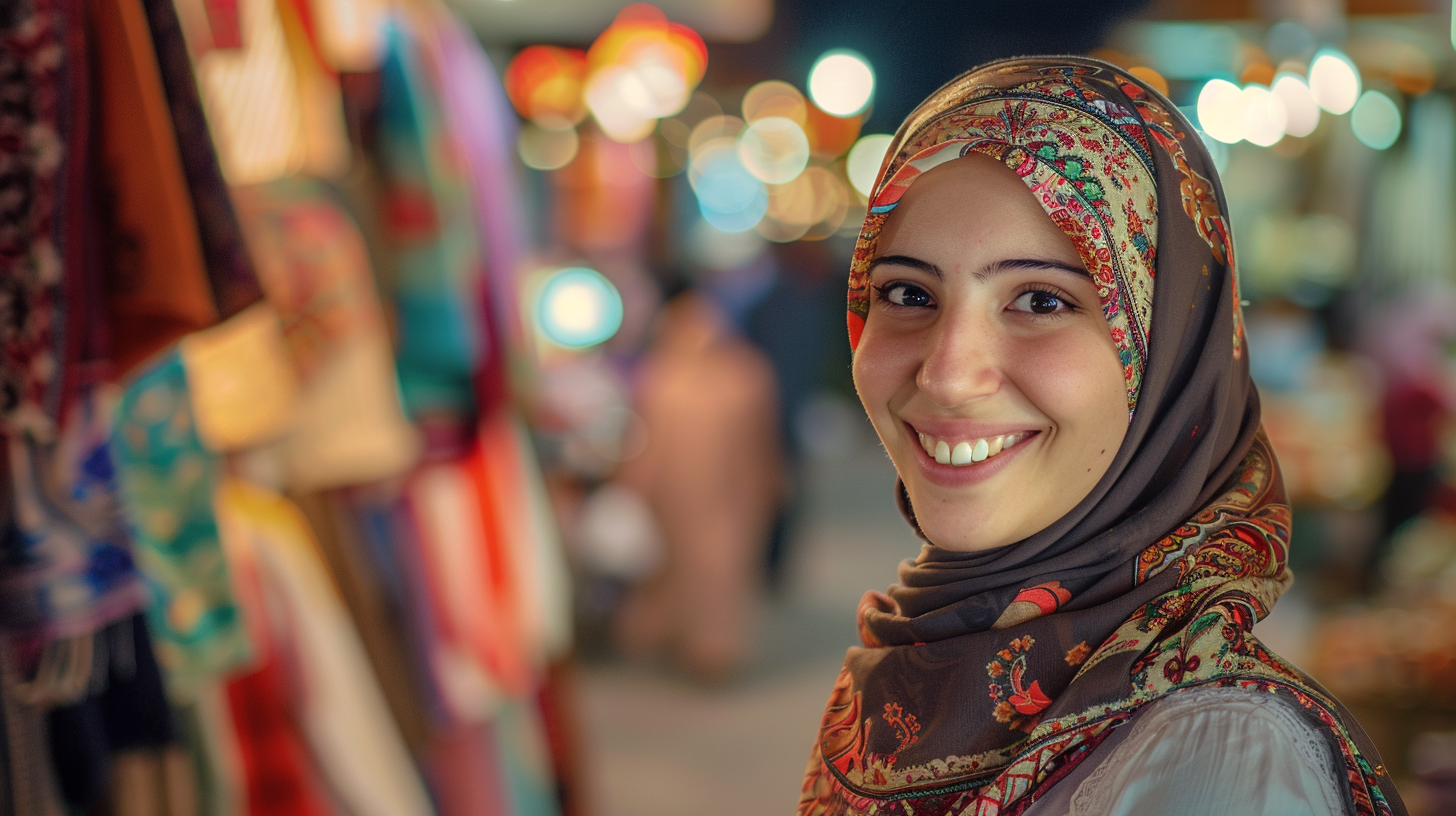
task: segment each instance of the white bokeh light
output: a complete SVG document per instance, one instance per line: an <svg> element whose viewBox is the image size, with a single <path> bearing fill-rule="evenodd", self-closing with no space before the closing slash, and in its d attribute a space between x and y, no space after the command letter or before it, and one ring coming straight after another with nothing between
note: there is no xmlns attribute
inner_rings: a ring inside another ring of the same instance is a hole
<svg viewBox="0 0 1456 816"><path fill-rule="evenodd" d="M1235 144L1243 139L1245 97L1239 87L1233 83L1222 79L1214 79L1207 82L1200 91L1197 101L1197 113L1201 130L1215 140L1228 144Z"/></svg>
<svg viewBox="0 0 1456 816"><path fill-rule="evenodd" d="M1286 133L1291 136L1300 137L1306 136L1313 132L1318 125L1320 117L1320 109L1303 78L1295 74L1285 72L1277 76L1270 90L1283 101L1287 116Z"/></svg>
<svg viewBox="0 0 1456 816"><path fill-rule="evenodd" d="M611 338L620 328L623 315L623 303L617 288L597 271L583 267L574 267L555 272L540 289L536 314L538 331L550 342L569 348L583 348L599 344Z"/></svg>
<svg viewBox="0 0 1456 816"><path fill-rule="evenodd" d="M804 171L810 158L810 147L807 137L799 124L785 117L771 116L752 122L739 137L738 154L743 165L754 177L767 184L783 184L791 181Z"/></svg>
<svg viewBox="0 0 1456 816"><path fill-rule="evenodd" d="M890 134L870 134L860 138L850 150L846 160L846 174L852 187L867 199L871 194L871 189L887 151L893 139Z"/></svg>
<svg viewBox="0 0 1456 816"><path fill-rule="evenodd" d="M868 106L873 96L875 81L873 70L862 56L847 50L830 51L820 57L811 70L808 85L809 94L815 104L831 115L845 117L856 115Z"/></svg>
<svg viewBox="0 0 1456 816"><path fill-rule="evenodd" d="M1331 49L1326 49L1317 54L1309 68L1309 85L1314 98L1320 107L1333 114L1343 114L1351 110L1360 96L1361 84L1359 73L1351 60L1342 53Z"/></svg>
<svg viewBox="0 0 1456 816"><path fill-rule="evenodd" d="M1250 84L1241 90L1243 113L1242 136L1251 143L1263 147L1271 146L1279 141L1286 133L1287 113L1282 99L1263 86L1255 84Z"/></svg>

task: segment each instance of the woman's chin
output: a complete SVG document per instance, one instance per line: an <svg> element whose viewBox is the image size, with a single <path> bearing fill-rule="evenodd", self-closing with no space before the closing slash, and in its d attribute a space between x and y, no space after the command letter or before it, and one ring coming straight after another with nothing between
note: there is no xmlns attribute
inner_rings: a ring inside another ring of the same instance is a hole
<svg viewBox="0 0 1456 816"><path fill-rule="evenodd" d="M1020 519L1006 518L1003 506L995 519L988 519L992 511L991 507L980 507L981 503L954 502L942 507L939 500L916 501L912 492L912 503L920 530L929 541L943 549L959 552L975 552L993 549L1026 538L1018 532L1023 526Z"/></svg>

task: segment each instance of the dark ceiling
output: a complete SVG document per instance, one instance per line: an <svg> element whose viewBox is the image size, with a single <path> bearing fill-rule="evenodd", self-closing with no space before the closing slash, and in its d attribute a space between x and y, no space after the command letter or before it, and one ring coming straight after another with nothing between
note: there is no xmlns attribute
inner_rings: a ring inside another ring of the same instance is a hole
<svg viewBox="0 0 1456 816"><path fill-rule="evenodd" d="M891 132L915 104L946 81L981 62L1002 57L1040 53L1084 53L1099 46L1112 26L1145 10L1149 0L980 0L971 3L935 0L778 0L771 29L757 42L740 45L711 43L708 83L717 87L746 84L767 78L784 78L802 87L815 58L824 51L836 47L852 48L867 57L877 74L876 102L866 131Z"/></svg>

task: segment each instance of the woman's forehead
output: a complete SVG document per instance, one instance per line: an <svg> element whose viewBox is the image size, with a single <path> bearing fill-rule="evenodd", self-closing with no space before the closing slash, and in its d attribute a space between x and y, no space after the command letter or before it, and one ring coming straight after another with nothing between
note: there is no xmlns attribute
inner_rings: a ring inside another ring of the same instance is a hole
<svg viewBox="0 0 1456 816"><path fill-rule="evenodd" d="M1078 255L1068 236L1053 222L1021 179L1002 163L985 156L973 154L938 166L921 175L907 190L896 208L889 213L876 246L876 257L912 246L923 250L980 248L995 249L1032 245L1043 246L1076 261Z"/></svg>

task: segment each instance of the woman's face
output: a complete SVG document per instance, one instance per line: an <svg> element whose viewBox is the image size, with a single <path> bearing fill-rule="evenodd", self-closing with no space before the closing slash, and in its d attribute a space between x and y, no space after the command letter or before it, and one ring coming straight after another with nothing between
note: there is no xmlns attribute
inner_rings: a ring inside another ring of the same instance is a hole
<svg viewBox="0 0 1456 816"><path fill-rule="evenodd" d="M913 183L885 223L871 267L871 306L852 367L857 391L909 494L920 528L931 542L950 550L977 551L1020 541L1049 526L1081 501L1105 473L1127 431L1128 409L1122 366L1100 307L1098 293L1070 239L1049 219L1025 184L1007 167L988 157L973 155L934 167Z"/></svg>

